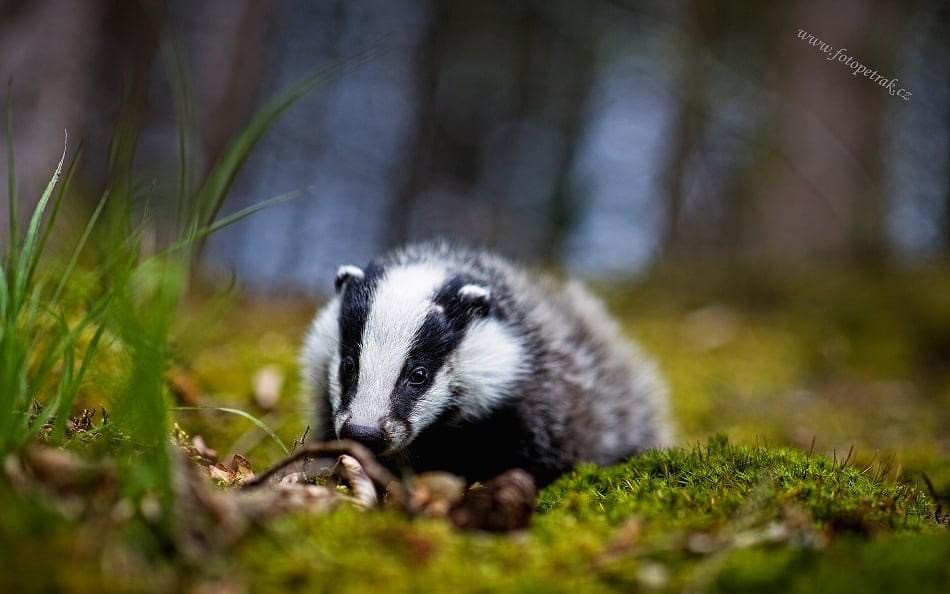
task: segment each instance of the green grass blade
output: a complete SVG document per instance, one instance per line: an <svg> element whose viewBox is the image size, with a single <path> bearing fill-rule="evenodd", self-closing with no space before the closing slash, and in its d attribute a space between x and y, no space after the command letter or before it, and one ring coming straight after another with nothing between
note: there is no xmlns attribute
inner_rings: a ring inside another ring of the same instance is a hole
<svg viewBox="0 0 950 594"><path fill-rule="evenodd" d="M68 133L64 139L64 150L55 171L35 208L20 251L17 270L23 274L17 274L16 284L14 288L18 301L22 298L31 279L27 272L34 268L34 260L40 257L36 250L41 222L53 191L61 175L66 154L66 145L68 138Z"/></svg>
<svg viewBox="0 0 950 594"><path fill-rule="evenodd" d="M62 338L60 342L63 346L62 357L62 375L59 380L57 387L56 395L52 401L46 404L41 414L37 416L24 438L29 438L41 429L49 419L55 417L54 428L54 433L64 430L69 410L63 408L63 403L67 398L68 388L72 381L74 370L74 359L73 342L69 336L70 332L64 316L61 314L56 317Z"/></svg>
<svg viewBox="0 0 950 594"><path fill-rule="evenodd" d="M210 172L197 198L195 228L203 227L211 224L235 178L238 171L249 155L252 149L279 116L303 96L321 80L327 76L321 72L319 76L311 76L298 83L266 105L251 121L228 145Z"/></svg>
<svg viewBox="0 0 950 594"><path fill-rule="evenodd" d="M49 377L55 364L63 354L66 347L75 342L78 338L91 324L96 323L102 324L102 320L113 300L114 295L110 294L94 305L80 320L67 335L59 337L53 346L45 350L34 367L33 380L34 392L42 392L47 378ZM35 350L40 338L35 338L30 348ZM56 312L49 312L55 316Z"/></svg>
<svg viewBox="0 0 950 594"><path fill-rule="evenodd" d="M270 128L277 118L319 84L332 80L347 68L365 62L376 53L373 49L322 69L304 78L271 100L260 109L247 126L230 141L211 170L197 197L196 208L196 220L193 229L209 226L216 216L238 172L253 148Z"/></svg>
<svg viewBox="0 0 950 594"><path fill-rule="evenodd" d="M200 406L196 407L172 407L171 410L178 411L193 411L210 410L232 414L243 418L251 422L256 426L269 435L274 442L279 446L286 455L290 454L289 450L277 434L258 418L246 412L239 409L225 407L205 406Z"/></svg>
<svg viewBox="0 0 950 594"><path fill-rule="evenodd" d="M44 253L45 248L57 218L65 196L67 195L72 183L78 163L83 152L83 143L81 140L79 145L66 170L56 196L53 201L50 214L45 223L41 237L37 247L37 253L40 254ZM38 262L38 257L34 262L29 274L31 278L35 273L36 266Z"/></svg>
<svg viewBox="0 0 950 594"><path fill-rule="evenodd" d="M105 324L100 324L86 348L78 370L71 378L69 382L64 382L65 389L57 403L57 420L54 426L53 438L57 440L63 440L65 432L65 423L70 413L84 377L93 359L105 329Z"/></svg>
<svg viewBox="0 0 950 594"><path fill-rule="evenodd" d="M21 395L22 400L15 403L14 412L17 416L15 420L12 438L13 443L19 446L36 434L57 412L61 400L67 385L71 379L73 371L73 355L69 337L69 327L62 312L55 315L60 336L56 341L56 345L65 347L61 350L63 357L62 376L56 387L56 394L52 400L46 404L33 420L29 418L31 399L25 389ZM34 395L37 391L36 381L28 387Z"/></svg>
<svg viewBox="0 0 950 594"><path fill-rule="evenodd" d="M8 301L8 290L6 274L3 259L0 257L0 338L2 338L3 327L6 322Z"/></svg>
<svg viewBox="0 0 950 594"><path fill-rule="evenodd" d="M61 277L58 285L51 299L51 303L57 303L65 287L77 264L80 255L83 250L100 215L108 199L109 192L107 189L103 194L97 206L86 225L78 243L74 249L69 262Z"/></svg>
<svg viewBox="0 0 950 594"><path fill-rule="evenodd" d="M46 304L42 297L43 291L46 287L45 282L40 281L33 284L30 296L21 305L20 311L18 312L21 326L26 329L34 328L40 309L46 309Z"/></svg>
<svg viewBox="0 0 950 594"><path fill-rule="evenodd" d="M178 34L170 37L162 52L169 71L168 77L172 87L178 132L179 166L178 192L176 208L176 230L180 235L185 222L186 208L192 188L192 177L193 157L191 147L196 128L194 114L193 94L182 42Z"/></svg>
<svg viewBox="0 0 950 594"><path fill-rule="evenodd" d="M303 194L303 190L294 190L251 205L202 228L195 230L183 239L173 244L167 248L155 254L155 257L167 255L185 248L203 238L254 214L259 211L272 206L295 199Z"/></svg>
<svg viewBox="0 0 950 594"><path fill-rule="evenodd" d="M119 114L110 142L108 165L108 188L112 197L105 211L104 222L106 229L103 239L105 249L110 251L132 233L132 218L131 206L135 200L133 166L144 117L144 98L127 87L122 97Z"/></svg>

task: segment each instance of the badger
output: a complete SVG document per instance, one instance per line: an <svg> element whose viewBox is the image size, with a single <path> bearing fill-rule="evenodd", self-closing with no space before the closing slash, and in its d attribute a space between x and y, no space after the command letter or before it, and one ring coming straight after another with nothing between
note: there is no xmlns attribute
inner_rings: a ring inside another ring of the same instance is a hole
<svg viewBox="0 0 950 594"><path fill-rule="evenodd" d="M667 391L655 364L627 339L599 302L577 282L559 283L544 277L535 277L494 254L443 242L428 242L396 250L363 266L341 265L335 276L335 296L319 310L307 334L301 357L304 391L310 394L314 415L311 435L317 440L348 439L362 443L391 469L419 473L435 469L460 475L472 482L486 480L516 467L528 471L539 485L546 485L581 461L609 465L637 453L670 444L671 429L667 417Z"/></svg>

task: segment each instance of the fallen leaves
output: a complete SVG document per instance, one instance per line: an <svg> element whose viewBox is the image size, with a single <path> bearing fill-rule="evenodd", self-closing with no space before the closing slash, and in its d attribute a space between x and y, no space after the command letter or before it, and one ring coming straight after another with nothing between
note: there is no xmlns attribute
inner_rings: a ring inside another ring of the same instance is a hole
<svg viewBox="0 0 950 594"><path fill-rule="evenodd" d="M193 375L188 369L178 366L172 366L166 374L166 381L172 393L180 404L187 406L196 406L201 402L202 391Z"/></svg>
<svg viewBox="0 0 950 594"><path fill-rule="evenodd" d="M29 481L33 481L57 492L75 492L90 486L100 487L105 483L112 483L114 478L114 468L110 465L93 463L65 450L37 445L33 445L25 450L19 464L11 457L8 462L8 472L11 482L25 484Z"/></svg>
<svg viewBox="0 0 950 594"><path fill-rule="evenodd" d="M19 456L10 454L3 461L3 476L16 491L30 497L45 496L64 516L74 518L90 513L99 513L113 505L118 489L117 471L114 465L107 462L91 462L69 451L31 443Z"/></svg>
<svg viewBox="0 0 950 594"><path fill-rule="evenodd" d="M338 441L310 444L263 472L256 474L247 458L236 454L225 464L200 436L190 437L176 425L174 435L172 519L174 540L185 555L198 559L239 541L251 528L288 513L325 513L344 504L367 510L385 507L411 515L446 519L459 528L493 531L519 530L527 526L533 512L537 492L532 477L520 469L511 470L488 482L467 488L463 478L440 472L426 473L401 481L378 462L368 450L356 442ZM147 521L158 523L164 508L153 494L135 503L121 496L116 471L112 464L91 462L67 450L33 444L18 456L7 456L3 470L9 483L26 496L43 491L55 500L64 513L73 517L92 512L104 522L125 522L138 512Z"/></svg>
<svg viewBox="0 0 950 594"><path fill-rule="evenodd" d="M218 455L217 451L207 446L204 440L200 435L196 435L191 440L191 444L194 449L194 451L201 459L206 460L210 463L212 463L218 459Z"/></svg>
<svg viewBox="0 0 950 594"><path fill-rule="evenodd" d="M239 486L244 484L254 477L254 472L248 460L244 457L238 454L233 454L230 464L226 465L219 463L211 464L207 467L209 476L218 483L223 486L230 487Z"/></svg>
<svg viewBox="0 0 950 594"><path fill-rule="evenodd" d="M447 473L429 472L400 481L375 459L369 451L358 443L346 441L336 441L313 444L287 458L245 485L245 490L277 485L287 488L294 484L343 484L348 490L339 496L366 509L380 505L402 510L409 515L448 518L459 528L503 532L526 528L534 511L537 490L533 478L523 470L512 469L481 485L475 485L467 489L464 479Z"/></svg>

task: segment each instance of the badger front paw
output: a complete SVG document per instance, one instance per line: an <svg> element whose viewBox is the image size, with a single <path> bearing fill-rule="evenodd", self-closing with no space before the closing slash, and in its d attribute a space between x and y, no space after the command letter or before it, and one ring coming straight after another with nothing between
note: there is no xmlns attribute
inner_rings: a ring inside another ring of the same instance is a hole
<svg viewBox="0 0 950 594"><path fill-rule="evenodd" d="M467 491L460 502L451 510L450 517L458 528L499 532L505 532L522 529L528 526L535 507L537 492L536 484L532 476L523 470L517 468L509 470L479 486L474 486Z"/></svg>

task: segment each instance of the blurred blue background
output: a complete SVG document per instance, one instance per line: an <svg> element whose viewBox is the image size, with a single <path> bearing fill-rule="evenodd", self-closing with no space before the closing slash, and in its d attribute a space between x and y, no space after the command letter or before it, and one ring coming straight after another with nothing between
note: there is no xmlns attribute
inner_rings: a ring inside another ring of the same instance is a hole
<svg viewBox="0 0 950 594"><path fill-rule="evenodd" d="M265 100L315 70L362 54L368 57L310 93L281 118L249 159L224 206L227 213L295 188L305 190L300 198L265 211L213 237L202 262L209 275L235 272L245 286L255 290L325 292L337 264L363 262L382 250L409 240L445 236L491 247L514 257L593 279L630 278L660 262L700 263L775 262L914 263L944 256L950 247L950 13L943 2L806 1L771 4L736 0L719 2L370 0L208 1L6 0L0 3L0 73L11 79L22 202L34 201L59 155L63 128L93 147L81 173L92 187L104 175L106 147L124 95L139 93L145 100L140 164L143 197L159 214L174 194L178 141L169 72L169 38L182 40L198 122L193 149L207 169L230 137ZM801 28L913 92L907 101L827 57L797 34Z"/></svg>

